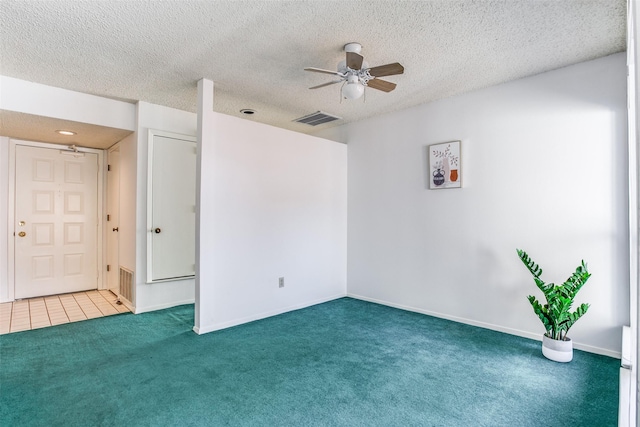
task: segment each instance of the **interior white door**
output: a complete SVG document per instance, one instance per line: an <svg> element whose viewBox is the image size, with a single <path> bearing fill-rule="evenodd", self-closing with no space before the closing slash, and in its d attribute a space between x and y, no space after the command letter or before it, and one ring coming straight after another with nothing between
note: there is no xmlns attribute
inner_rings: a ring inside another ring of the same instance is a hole
<svg viewBox="0 0 640 427"><path fill-rule="evenodd" d="M120 152L119 147L111 149L108 153L107 192L107 220L106 224L107 244L107 289L111 290L114 294L119 295L119 221L120 167Z"/></svg>
<svg viewBox="0 0 640 427"><path fill-rule="evenodd" d="M195 272L195 214L196 192L196 142L155 135L152 140L151 177L149 188L151 195L151 219L150 224L151 256L149 277L151 281L193 276Z"/></svg>
<svg viewBox="0 0 640 427"><path fill-rule="evenodd" d="M98 155L93 153L76 153L72 151L17 145L16 150L15 207L15 299L95 289L98 283L97 258L97 207Z"/></svg>

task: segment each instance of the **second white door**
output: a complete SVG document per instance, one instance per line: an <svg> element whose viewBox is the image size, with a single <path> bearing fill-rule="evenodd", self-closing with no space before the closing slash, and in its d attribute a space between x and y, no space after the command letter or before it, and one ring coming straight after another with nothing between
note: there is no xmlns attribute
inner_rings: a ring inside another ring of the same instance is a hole
<svg viewBox="0 0 640 427"><path fill-rule="evenodd" d="M150 140L150 174L148 207L149 211L149 238L148 281L154 281L190 277L195 274L195 227L196 181L196 143L188 137L168 136L153 134Z"/></svg>

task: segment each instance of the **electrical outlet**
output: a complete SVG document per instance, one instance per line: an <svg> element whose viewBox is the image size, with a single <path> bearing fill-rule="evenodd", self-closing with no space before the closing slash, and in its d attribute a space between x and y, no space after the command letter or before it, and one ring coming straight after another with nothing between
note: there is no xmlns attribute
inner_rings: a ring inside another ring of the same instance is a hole
<svg viewBox="0 0 640 427"><path fill-rule="evenodd" d="M279 288L283 288L285 286L284 283L284 277L280 277L279 280Z"/></svg>

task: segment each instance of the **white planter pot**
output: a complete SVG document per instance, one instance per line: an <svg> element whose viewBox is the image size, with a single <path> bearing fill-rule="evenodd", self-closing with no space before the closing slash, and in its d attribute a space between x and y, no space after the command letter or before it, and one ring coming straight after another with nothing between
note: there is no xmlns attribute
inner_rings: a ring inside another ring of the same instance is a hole
<svg viewBox="0 0 640 427"><path fill-rule="evenodd" d="M571 339L569 337L564 341L552 339L543 334L542 348L542 352L545 357L556 362L570 362L573 357L573 348Z"/></svg>

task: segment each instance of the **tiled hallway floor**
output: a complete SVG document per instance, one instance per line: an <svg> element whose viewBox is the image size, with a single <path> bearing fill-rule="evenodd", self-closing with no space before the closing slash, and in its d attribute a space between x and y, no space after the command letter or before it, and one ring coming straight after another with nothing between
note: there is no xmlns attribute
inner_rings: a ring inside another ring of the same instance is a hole
<svg viewBox="0 0 640 427"><path fill-rule="evenodd" d="M95 290L90 291L26 299L13 302L0 304L0 334L4 334L40 328L117 314L131 311L124 305L118 305L116 296L108 290Z"/></svg>

